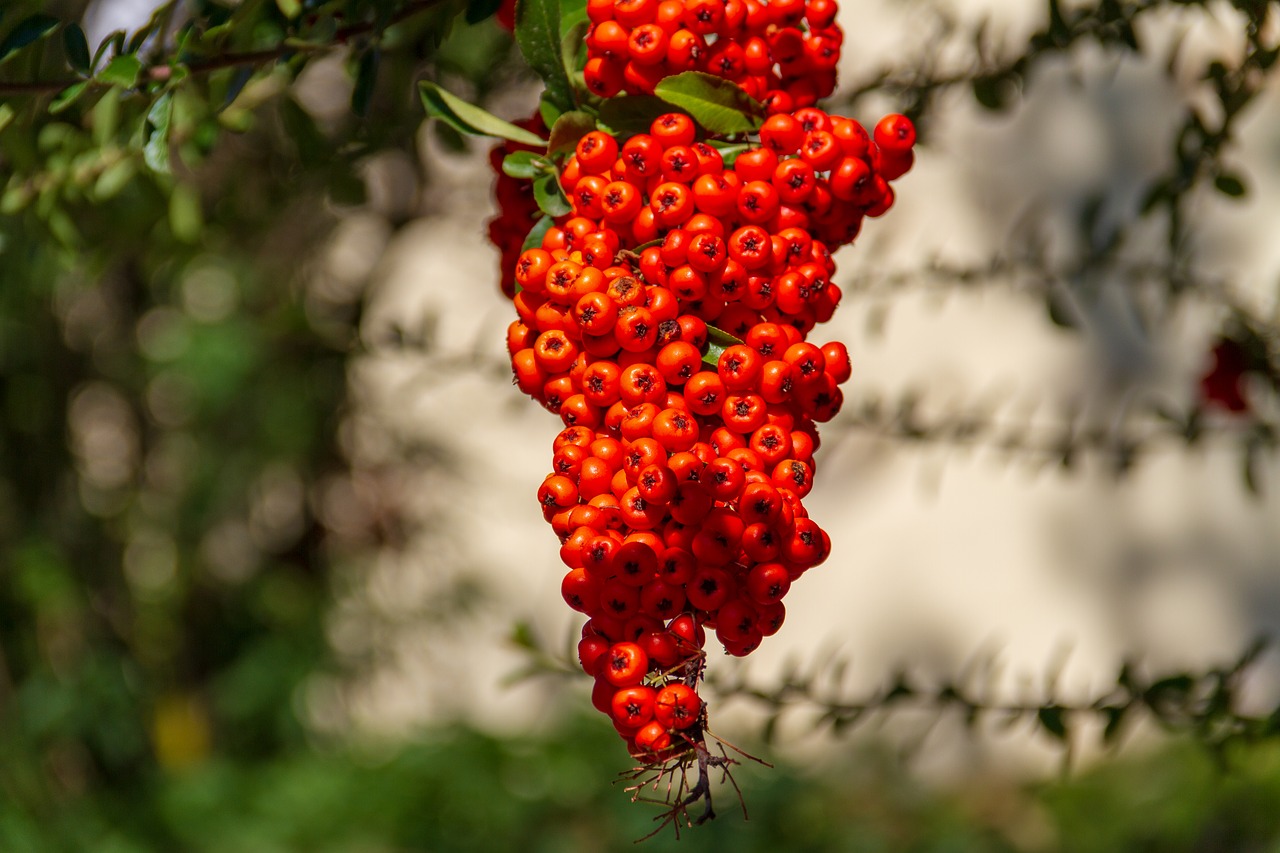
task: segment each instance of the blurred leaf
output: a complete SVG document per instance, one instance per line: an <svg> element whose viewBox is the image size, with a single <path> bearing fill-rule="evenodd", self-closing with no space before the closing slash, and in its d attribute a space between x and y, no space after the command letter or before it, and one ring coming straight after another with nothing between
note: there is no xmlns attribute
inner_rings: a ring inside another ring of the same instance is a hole
<svg viewBox="0 0 1280 853"><path fill-rule="evenodd" d="M476 24L493 16L502 4L502 0L468 0L465 12L464 19L468 24Z"/></svg>
<svg viewBox="0 0 1280 853"><path fill-rule="evenodd" d="M353 113L362 118L367 116L376 85L380 55L380 50L373 48L366 51L361 55L357 68L351 102Z"/></svg>
<svg viewBox="0 0 1280 853"><path fill-rule="evenodd" d="M91 65L92 67L96 68L101 60L109 51L113 51L117 55L121 54L123 49L126 33L122 30L116 30L111 33L101 41L95 50ZM102 79L99 74L98 79Z"/></svg>
<svg viewBox="0 0 1280 853"><path fill-rule="evenodd" d="M122 54L114 57L97 75L96 79L103 83L128 89L135 86L143 67L141 62L134 54Z"/></svg>
<svg viewBox="0 0 1280 853"><path fill-rule="evenodd" d="M91 58L85 32L77 22L69 23L63 33L64 47L69 65L74 70L83 75L90 75L92 68Z"/></svg>
<svg viewBox="0 0 1280 853"><path fill-rule="evenodd" d="M551 163L542 155L528 151L516 151L506 156L502 163L502 171L510 177L520 180L531 180L540 173L546 171L551 167Z"/></svg>
<svg viewBox="0 0 1280 853"><path fill-rule="evenodd" d="M1246 186L1238 176L1227 174L1216 176L1214 183L1215 188L1220 192L1230 197L1237 198L1243 197L1246 193Z"/></svg>
<svg viewBox="0 0 1280 853"><path fill-rule="evenodd" d="M546 97L563 111L572 110L576 103L576 98L563 60L562 49L559 0L518 0L516 11L516 41L527 63L542 79L546 87Z"/></svg>
<svg viewBox="0 0 1280 853"><path fill-rule="evenodd" d="M0 63L21 49L45 37L55 30L62 23L58 18L43 14L34 14L18 23L0 44Z"/></svg>
<svg viewBox="0 0 1280 853"><path fill-rule="evenodd" d="M764 107L733 82L704 72L689 71L662 79L655 88L655 96L684 110L709 132L720 135L752 132L759 129L765 117Z"/></svg>
<svg viewBox="0 0 1280 853"><path fill-rule="evenodd" d="M1011 86L1008 78L1001 76L983 76L974 78L972 83L973 95L980 105L989 110L996 111L1004 110L1009 104L1011 93Z"/></svg>
<svg viewBox="0 0 1280 853"><path fill-rule="evenodd" d="M74 104L85 91L91 81L80 81L62 90L52 101L49 108L50 113L57 114L62 112Z"/></svg>
<svg viewBox="0 0 1280 853"><path fill-rule="evenodd" d="M222 110L230 107L253 76L255 70L250 66L244 66L234 70L222 103Z"/></svg>
<svg viewBox="0 0 1280 853"><path fill-rule="evenodd" d="M105 201L114 197L129 184L136 174L136 168L133 160L127 158L119 161L106 168L99 176L93 188L93 196L100 201Z"/></svg>
<svg viewBox="0 0 1280 853"><path fill-rule="evenodd" d="M1066 741L1068 734L1065 718L1065 709L1058 706L1047 706L1039 709L1037 713L1037 718L1042 727L1055 738L1062 741Z"/></svg>
<svg viewBox="0 0 1280 853"><path fill-rule="evenodd" d="M297 18L302 10L302 4L301 0L275 0L276 5L282 15L287 19L291 20Z"/></svg>
<svg viewBox="0 0 1280 853"><path fill-rule="evenodd" d="M169 220L174 236L183 242L192 243L199 238L203 225L203 217L200 197L196 188L186 183L178 182L173 188L169 202Z"/></svg>
<svg viewBox="0 0 1280 853"><path fill-rule="evenodd" d="M1103 745L1110 746L1116 743L1122 730L1122 726L1127 714L1128 706L1113 706L1102 709L1106 719L1102 737Z"/></svg>
<svg viewBox="0 0 1280 853"><path fill-rule="evenodd" d="M557 176L553 174L544 174L534 180L533 188L535 200L540 210L549 216L556 217L562 216L571 212L572 208L561 190Z"/></svg>
<svg viewBox="0 0 1280 853"><path fill-rule="evenodd" d="M430 81L422 81L419 86L422 103L428 115L439 118L455 129L463 133L504 138L517 143L542 148L547 142L535 134L518 127L458 98Z"/></svg>
<svg viewBox="0 0 1280 853"><path fill-rule="evenodd" d="M144 160L151 169L159 173L166 174L170 171L169 137L173 108L171 93L165 92L152 106L147 115L147 122L149 129L144 150Z"/></svg>
<svg viewBox="0 0 1280 853"><path fill-rule="evenodd" d="M547 148L548 154L554 157L560 154L573 151L579 139L596 129L595 120L590 114L580 111L571 111L563 114L557 119L550 132Z"/></svg>

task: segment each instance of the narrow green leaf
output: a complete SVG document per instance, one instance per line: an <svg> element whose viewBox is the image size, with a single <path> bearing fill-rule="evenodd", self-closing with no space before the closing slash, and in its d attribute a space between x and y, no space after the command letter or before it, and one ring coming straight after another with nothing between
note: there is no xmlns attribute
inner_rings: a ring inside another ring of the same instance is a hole
<svg viewBox="0 0 1280 853"><path fill-rule="evenodd" d="M51 103L49 108L50 114L56 114L60 113L73 105L78 98L84 93L90 81L85 80L74 84L62 90L54 99Z"/></svg>
<svg viewBox="0 0 1280 853"><path fill-rule="evenodd" d="M555 174L544 174L535 179L533 186L535 200L540 210L549 216L554 217L562 216L570 213L572 209L562 192Z"/></svg>
<svg viewBox="0 0 1280 853"><path fill-rule="evenodd" d="M236 69L233 73L226 92L222 100L222 110L226 109L232 105L252 77L254 69L248 65Z"/></svg>
<svg viewBox="0 0 1280 853"><path fill-rule="evenodd" d="M454 129L466 134L490 136L507 139L517 143L542 148L547 142L529 131L522 129L462 100L429 81L422 81L419 85L422 102L428 115L439 118Z"/></svg>
<svg viewBox="0 0 1280 853"><path fill-rule="evenodd" d="M1235 198L1243 197L1247 192L1246 187L1242 180L1237 176L1228 174L1218 175L1214 182L1215 188L1220 192L1228 196Z"/></svg>
<svg viewBox="0 0 1280 853"><path fill-rule="evenodd" d="M284 17L291 20L297 18L302 10L302 5L301 0L275 0L277 8Z"/></svg>
<svg viewBox="0 0 1280 853"><path fill-rule="evenodd" d="M0 103L0 133L2 133L11 123L16 116L16 112L10 104L6 103Z"/></svg>
<svg viewBox="0 0 1280 853"><path fill-rule="evenodd" d="M764 107L733 82L704 72L689 71L661 80L655 88L655 93L659 98L684 110L712 134L730 134L751 132L759 129L765 117Z"/></svg>
<svg viewBox="0 0 1280 853"><path fill-rule="evenodd" d="M83 29L78 23L72 22L65 29L63 33L64 48L68 62L71 68L82 75L90 75L92 67L90 54L86 36Z"/></svg>
<svg viewBox="0 0 1280 853"><path fill-rule="evenodd" d="M702 362L707 369L713 371L717 369L719 358L728 347L743 343L744 342L726 331L712 326L708 326L708 337L707 350L703 353Z"/></svg>
<svg viewBox="0 0 1280 853"><path fill-rule="evenodd" d="M548 154L554 157L560 154L573 151L580 139L595 129L596 125L594 118L588 113L580 111L570 111L561 115L552 127L549 135L548 148Z"/></svg>
<svg viewBox="0 0 1280 853"><path fill-rule="evenodd" d="M169 135L172 116L172 94L165 92L152 106L147 116L148 134L144 150L144 162L154 171L167 174L170 170Z"/></svg>
<svg viewBox="0 0 1280 853"><path fill-rule="evenodd" d="M103 39L96 49L91 64L95 69L104 55L113 50L117 54L121 53L126 33L122 30L116 30Z"/></svg>
<svg viewBox="0 0 1280 853"><path fill-rule="evenodd" d="M367 116L376 84L378 68L380 60L380 52L376 47L366 51L360 58L357 68L351 102L353 113L362 118Z"/></svg>
<svg viewBox="0 0 1280 853"><path fill-rule="evenodd" d="M537 220L526 237L522 246L522 251L540 247L546 234L555 223L552 217L544 215Z"/></svg>
<svg viewBox="0 0 1280 853"><path fill-rule="evenodd" d="M516 10L516 41L527 63L543 80L550 100L563 110L570 110L577 103L563 59L562 49L559 0L519 0Z"/></svg>
<svg viewBox="0 0 1280 853"><path fill-rule="evenodd" d="M504 159L502 165L502 171L510 177L520 180L531 180L552 165L543 156L529 151L518 151L508 154Z"/></svg>
<svg viewBox="0 0 1280 853"><path fill-rule="evenodd" d="M97 75L97 79L103 83L124 88L133 88L136 84L143 67L141 61L133 54L122 54L114 57Z"/></svg>
<svg viewBox="0 0 1280 853"><path fill-rule="evenodd" d="M43 14L35 14L19 22L0 44L0 62L4 62L7 58L19 50L43 38L55 30L62 23L58 18Z"/></svg>

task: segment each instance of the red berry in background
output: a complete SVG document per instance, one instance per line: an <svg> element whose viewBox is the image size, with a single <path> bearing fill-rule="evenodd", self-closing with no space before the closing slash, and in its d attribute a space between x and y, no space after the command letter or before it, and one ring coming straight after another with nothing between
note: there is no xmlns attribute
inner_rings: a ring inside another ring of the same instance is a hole
<svg viewBox="0 0 1280 853"><path fill-rule="evenodd" d="M1249 355L1241 344L1229 338L1222 338L1217 341L1211 351L1213 365L1201 378L1199 384L1201 398L1205 404L1217 407L1232 413L1242 413L1248 411L1249 405L1244 389L1244 378L1250 365Z"/></svg>

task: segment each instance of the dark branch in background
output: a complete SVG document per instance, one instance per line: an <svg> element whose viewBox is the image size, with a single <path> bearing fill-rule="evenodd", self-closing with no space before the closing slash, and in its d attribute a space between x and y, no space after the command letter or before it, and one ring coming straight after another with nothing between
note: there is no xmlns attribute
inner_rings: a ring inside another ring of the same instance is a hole
<svg viewBox="0 0 1280 853"><path fill-rule="evenodd" d="M144 69L140 76L140 83L162 83L172 78L174 66L181 66L190 74L201 75L238 67L256 68L277 62L299 53L323 53L343 47L354 40L400 23L440 5L445 0L412 0L388 18L385 23L364 22L337 29L328 41L319 43L286 41L273 48L256 51L227 53L192 62L184 62L177 56L159 57ZM62 79L19 82L0 82L0 95L52 94L86 81L82 78L62 78ZM89 82L93 85L95 81L90 77Z"/></svg>
<svg viewBox="0 0 1280 853"><path fill-rule="evenodd" d="M1088 720L1101 724L1100 741L1106 747L1117 746L1126 729L1144 718L1155 721L1168 734L1188 734L1219 755L1231 745L1256 743L1280 737L1280 705L1258 714L1244 712L1244 683L1269 645L1266 639L1258 639L1229 665L1198 672L1176 672L1155 677L1143 674L1138 663L1124 662L1110 687L1083 701L1066 701L1056 696L1056 676L1052 676L1044 697L1012 702L995 698L996 687L967 684L972 678L928 686L900 671L890 685L863 697L848 697L840 687L849 661L838 656L817 663L807 671L791 667L777 684L763 685L750 680L742 666L736 672L708 674L707 683L722 697L739 697L771 712L765 735L771 737L784 713L816 712L816 723L839 734L895 712L913 709L937 714L958 713L970 729L987 720L1004 728L1027 720L1069 750L1075 745L1072 732Z"/></svg>
<svg viewBox="0 0 1280 853"><path fill-rule="evenodd" d="M1062 660L1048 665L1042 694L1015 699L1001 698L1000 669L994 656L974 658L954 679L927 679L899 670L886 685L863 695L850 695L844 685L851 659L838 654L819 653L809 665L793 661L766 682L751 678L746 665L707 672L704 683L721 698L736 697L761 708L769 715L762 736L772 741L784 716L804 716L804 731L823 726L837 736L850 734L857 726L882 721L897 713L912 712L935 715L934 723L947 714L958 714L970 730L982 723L1005 729L1022 723L1040 730L1066 749L1065 757L1082 744L1077 734L1088 722L1098 726L1100 746L1118 748L1126 732L1143 721L1154 722L1168 735L1187 735L1222 758L1231 746L1255 744L1280 738L1280 704L1253 712L1246 709L1248 678L1262 669L1261 659L1272 641L1260 636L1229 663L1199 671L1145 672L1139 661L1124 661L1109 686L1084 699L1068 699L1060 695L1059 678ZM517 678L585 679L572 647L556 654L527 624L518 627L514 641L530 662L518 672Z"/></svg>

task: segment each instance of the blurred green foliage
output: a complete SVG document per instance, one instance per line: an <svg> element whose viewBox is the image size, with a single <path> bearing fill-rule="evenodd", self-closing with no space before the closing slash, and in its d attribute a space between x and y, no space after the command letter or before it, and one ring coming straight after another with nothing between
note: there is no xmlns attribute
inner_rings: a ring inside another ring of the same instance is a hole
<svg viewBox="0 0 1280 853"><path fill-rule="evenodd" d="M157 850L222 851L477 851L622 851L653 830L658 807L633 801L611 774L625 761L611 728L593 715L572 718L545 734L498 738L462 728L440 729L407 748L302 751L252 763L221 757L177 773L148 775L132 789L76 798L65 804L55 820L43 821L0 804L0 849L14 853L90 850L117 853ZM1109 765L1066 781L1020 786L994 778L962 789L932 788L907 773L898 759L873 749L851 749L817 769L788 764L770 769L743 766L734 775L746 792L747 820L728 785L716 791L719 819L676 836L670 827L639 846L652 851L695 849L834 851L845 853L983 853L1061 850L1083 853L1273 850L1280 841L1273 810L1280 793L1280 754L1273 749L1254 751L1227 775L1194 745L1145 759Z"/></svg>

